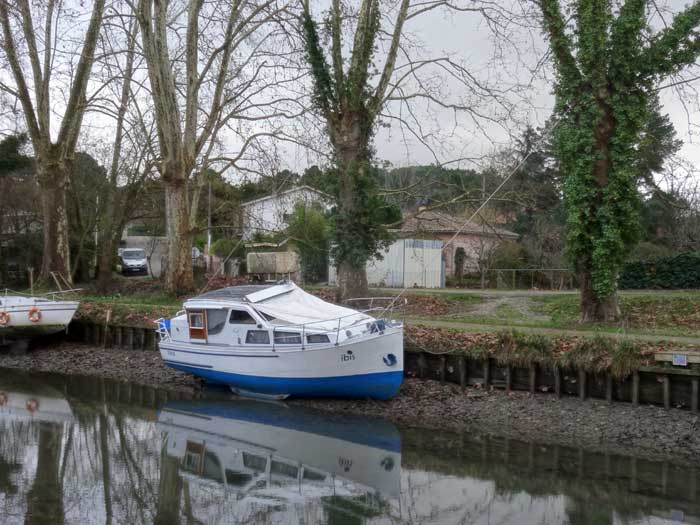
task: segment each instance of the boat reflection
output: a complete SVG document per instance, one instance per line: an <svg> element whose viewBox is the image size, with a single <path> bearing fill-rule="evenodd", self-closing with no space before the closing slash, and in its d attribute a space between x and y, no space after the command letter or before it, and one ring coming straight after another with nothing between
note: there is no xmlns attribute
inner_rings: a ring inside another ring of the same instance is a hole
<svg viewBox="0 0 700 525"><path fill-rule="evenodd" d="M221 485L227 493L235 493L238 499L246 496L273 497L278 501L323 500L330 498L363 496L364 500L380 504L385 499L399 499L401 485L401 444L399 431L389 421L351 416L335 416L306 409L265 402L244 400L231 402L170 402L160 411L157 428L165 433L164 451L168 458L177 458L182 476L192 483Z"/></svg>
<svg viewBox="0 0 700 525"><path fill-rule="evenodd" d="M69 423L74 421L73 413L69 404L60 391L49 388L43 388L38 392L29 385L24 385L3 380L0 384L0 419L8 421L25 419L50 423Z"/></svg>

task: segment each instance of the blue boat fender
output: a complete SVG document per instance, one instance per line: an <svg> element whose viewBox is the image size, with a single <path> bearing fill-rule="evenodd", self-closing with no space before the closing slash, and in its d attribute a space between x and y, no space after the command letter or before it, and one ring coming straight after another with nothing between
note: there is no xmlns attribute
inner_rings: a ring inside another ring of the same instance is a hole
<svg viewBox="0 0 700 525"><path fill-rule="evenodd" d="M388 366L392 366L396 365L397 361L397 360L396 356L392 353L390 353L383 357L383 359L384 363Z"/></svg>
<svg viewBox="0 0 700 525"><path fill-rule="evenodd" d="M386 329L386 324L385 320L380 319L373 322L371 327L370 329L370 333L375 333L379 332L381 335Z"/></svg>

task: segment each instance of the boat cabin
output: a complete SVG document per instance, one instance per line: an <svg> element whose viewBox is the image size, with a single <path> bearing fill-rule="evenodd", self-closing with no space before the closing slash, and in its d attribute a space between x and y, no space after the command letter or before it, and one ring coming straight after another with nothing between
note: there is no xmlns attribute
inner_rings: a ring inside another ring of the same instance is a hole
<svg viewBox="0 0 700 525"><path fill-rule="evenodd" d="M193 343L217 345L230 345L255 348L300 347L335 344L368 332L374 320L369 316L347 308L327 303L305 292L291 282L279 285L254 285L236 286L210 292L186 301L183 310L171 322L171 336L173 340Z"/></svg>

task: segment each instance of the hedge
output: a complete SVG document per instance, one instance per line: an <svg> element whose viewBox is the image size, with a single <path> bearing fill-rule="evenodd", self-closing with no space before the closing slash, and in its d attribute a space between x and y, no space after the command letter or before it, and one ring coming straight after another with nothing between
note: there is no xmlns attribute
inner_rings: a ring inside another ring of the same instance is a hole
<svg viewBox="0 0 700 525"><path fill-rule="evenodd" d="M624 289L683 289L700 288L700 252L688 252L676 256L658 259L651 261L630 262L625 265L620 275L619 286Z"/></svg>

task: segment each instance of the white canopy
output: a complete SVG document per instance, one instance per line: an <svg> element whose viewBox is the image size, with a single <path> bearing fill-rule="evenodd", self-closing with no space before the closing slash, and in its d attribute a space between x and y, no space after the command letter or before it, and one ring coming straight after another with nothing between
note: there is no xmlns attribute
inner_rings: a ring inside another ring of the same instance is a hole
<svg viewBox="0 0 700 525"><path fill-rule="evenodd" d="M248 299L255 304L256 309L268 315L291 324L306 325L306 329L317 330L334 330L338 328L343 329L361 321L374 321L372 317L352 309L332 304L305 292L293 283L288 283L280 286L285 288L276 294L261 292L249 295Z"/></svg>

